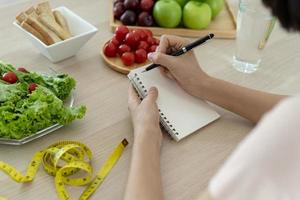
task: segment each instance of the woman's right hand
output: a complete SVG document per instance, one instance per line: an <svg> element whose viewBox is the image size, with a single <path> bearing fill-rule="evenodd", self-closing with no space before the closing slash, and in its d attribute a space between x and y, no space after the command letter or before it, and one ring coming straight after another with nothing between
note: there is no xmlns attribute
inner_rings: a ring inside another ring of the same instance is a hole
<svg viewBox="0 0 300 200"><path fill-rule="evenodd" d="M180 56L175 57L169 55L173 52L180 49L190 43L191 41L180 37L165 35L164 34L161 38L160 44L156 52L148 54L148 58L154 63L159 64L163 66L162 71L166 76L171 77L177 81L180 86L191 95L201 98L201 84L205 82L209 77L200 67L193 51L190 51Z"/></svg>

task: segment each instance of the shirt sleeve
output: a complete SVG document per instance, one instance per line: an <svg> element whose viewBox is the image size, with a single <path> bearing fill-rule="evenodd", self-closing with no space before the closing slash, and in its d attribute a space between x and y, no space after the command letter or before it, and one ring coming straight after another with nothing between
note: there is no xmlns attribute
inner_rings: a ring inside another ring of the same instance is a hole
<svg viewBox="0 0 300 200"><path fill-rule="evenodd" d="M208 189L214 200L300 200L300 97L294 97L283 101L269 113L265 115L261 121L248 137L241 143L223 166L211 181Z"/></svg>

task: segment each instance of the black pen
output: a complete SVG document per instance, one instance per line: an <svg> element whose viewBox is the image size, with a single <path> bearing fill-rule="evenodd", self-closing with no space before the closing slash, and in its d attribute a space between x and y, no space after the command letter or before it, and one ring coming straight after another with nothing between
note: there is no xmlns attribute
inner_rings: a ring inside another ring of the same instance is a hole
<svg viewBox="0 0 300 200"><path fill-rule="evenodd" d="M173 56L179 56L186 53L187 52L200 45L205 43L207 41L213 38L214 37L214 33L213 35L212 33L208 35L193 42L184 47L177 51L171 54ZM158 64L152 64L147 67L146 68L143 72L146 72L151 70L155 68L161 66Z"/></svg>

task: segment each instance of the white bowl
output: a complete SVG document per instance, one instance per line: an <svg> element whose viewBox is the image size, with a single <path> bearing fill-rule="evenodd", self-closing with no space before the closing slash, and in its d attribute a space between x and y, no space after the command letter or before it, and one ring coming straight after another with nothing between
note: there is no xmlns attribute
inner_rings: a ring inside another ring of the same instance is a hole
<svg viewBox="0 0 300 200"><path fill-rule="evenodd" d="M67 8L62 6L54 9L60 11L65 18L69 26L72 37L68 39L48 46L46 45L33 35L25 30L15 21L12 23L17 27L24 32L26 36L37 49L53 63L58 62L70 57L74 56L79 50L98 30L97 28L86 21L77 15Z"/></svg>

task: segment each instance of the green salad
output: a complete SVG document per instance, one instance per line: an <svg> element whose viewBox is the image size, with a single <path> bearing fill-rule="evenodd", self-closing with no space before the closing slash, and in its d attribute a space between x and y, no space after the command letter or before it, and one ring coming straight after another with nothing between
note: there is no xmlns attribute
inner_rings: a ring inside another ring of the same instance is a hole
<svg viewBox="0 0 300 200"><path fill-rule="evenodd" d="M87 108L83 106L71 108L64 106L64 102L69 96L75 87L76 83L74 79L68 75L64 74L54 75L53 76L40 74L35 72L29 72L24 68L15 69L12 65L4 63L0 61L0 138L15 139L20 139L34 134L39 131L55 124L59 124L63 125L71 123L74 119L81 119L85 114Z"/></svg>

